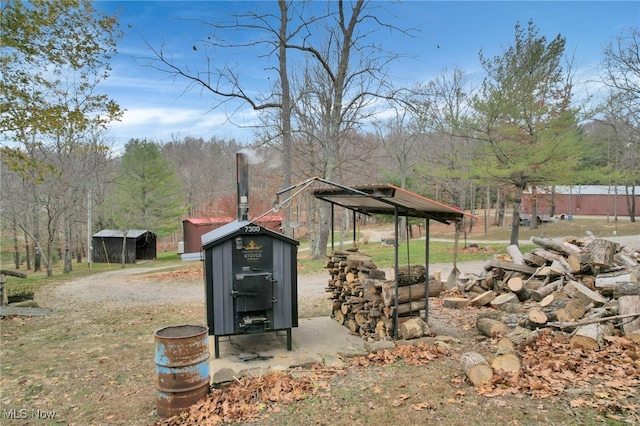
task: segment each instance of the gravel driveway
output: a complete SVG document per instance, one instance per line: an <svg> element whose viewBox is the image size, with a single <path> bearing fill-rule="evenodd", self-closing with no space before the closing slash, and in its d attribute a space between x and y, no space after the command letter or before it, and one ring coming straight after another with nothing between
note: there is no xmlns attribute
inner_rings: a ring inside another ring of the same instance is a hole
<svg viewBox="0 0 640 426"><path fill-rule="evenodd" d="M41 306L55 308L71 304L84 302L104 304L147 304L173 302L204 302L204 290L202 274L202 263L198 266L194 264L194 272L189 279L172 279L170 271L163 275L163 270L173 266L125 268L119 268L47 288L37 300ZM298 276L298 299L319 299L327 297L324 291L329 279L329 273ZM481 273L487 261L475 261L473 262L460 262L457 266L461 273ZM624 246L636 248L640 246L640 235L607 238ZM452 263L437 263L429 265L430 274L440 270L442 279L446 280L453 267Z"/></svg>

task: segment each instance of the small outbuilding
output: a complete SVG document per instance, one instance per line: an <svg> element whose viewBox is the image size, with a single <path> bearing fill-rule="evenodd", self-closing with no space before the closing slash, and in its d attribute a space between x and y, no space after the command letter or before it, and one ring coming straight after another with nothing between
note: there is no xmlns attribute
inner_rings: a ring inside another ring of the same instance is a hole
<svg viewBox="0 0 640 426"><path fill-rule="evenodd" d="M93 261L97 263L122 263L122 252L124 233L120 230L110 230L106 229L94 234L92 238ZM148 230L128 230L126 234L125 259L125 263L134 264L139 260L151 260L156 259L156 235Z"/></svg>

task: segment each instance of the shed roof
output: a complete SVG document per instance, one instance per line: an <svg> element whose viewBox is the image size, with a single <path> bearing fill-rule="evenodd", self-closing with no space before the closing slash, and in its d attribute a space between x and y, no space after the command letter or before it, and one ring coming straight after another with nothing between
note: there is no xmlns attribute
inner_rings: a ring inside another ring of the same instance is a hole
<svg viewBox="0 0 640 426"><path fill-rule="evenodd" d="M195 218L188 218L183 220L183 222L187 222L196 225L208 225L224 223L228 223L234 220L232 217L222 216L224 217L217 217Z"/></svg>
<svg viewBox="0 0 640 426"><path fill-rule="evenodd" d="M116 230L106 229L100 231L92 236L95 237L104 237L123 238L123 230ZM136 238L143 235L147 233L154 234L147 230L128 230L125 238Z"/></svg>
<svg viewBox="0 0 640 426"><path fill-rule="evenodd" d="M389 184L376 184L374 185L364 185L349 187L326 187L312 189L312 193L316 198L365 214L384 214L393 215L396 209L400 216L418 217L432 219L445 223L452 221L459 221L465 216L478 219L478 217L465 212L456 207L448 206L402 188Z"/></svg>
<svg viewBox="0 0 640 426"><path fill-rule="evenodd" d="M256 222L248 221L241 221L235 220L218 228L204 234L201 237L202 246L206 248L207 247L221 243L240 234L244 234L244 227L253 225L257 226ZM299 245L299 242L284 235L273 231L265 227L261 227L261 233L268 234L276 238L283 240L292 244Z"/></svg>

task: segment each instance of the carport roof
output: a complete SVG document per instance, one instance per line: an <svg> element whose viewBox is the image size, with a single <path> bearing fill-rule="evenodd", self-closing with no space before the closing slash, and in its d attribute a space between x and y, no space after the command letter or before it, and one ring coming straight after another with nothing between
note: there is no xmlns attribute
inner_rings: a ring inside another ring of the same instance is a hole
<svg viewBox="0 0 640 426"><path fill-rule="evenodd" d="M362 185L350 187L339 186L316 188L311 190L312 194L317 198L348 209L368 215L375 214L382 214L393 215L397 209L398 215L431 219L447 224L451 221L460 221L463 217L478 218L457 208L443 204L407 190L390 184L376 184L374 185Z"/></svg>

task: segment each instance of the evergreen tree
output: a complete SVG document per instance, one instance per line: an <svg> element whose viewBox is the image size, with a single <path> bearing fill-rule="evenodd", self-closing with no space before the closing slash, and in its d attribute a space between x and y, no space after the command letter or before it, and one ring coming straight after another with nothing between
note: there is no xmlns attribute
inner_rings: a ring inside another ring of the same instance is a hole
<svg viewBox="0 0 640 426"><path fill-rule="evenodd" d="M173 164L162 156L158 144L145 140L132 139L127 143L120 167L115 190L106 201L103 209L104 219L108 225L123 231L126 235L127 230L136 229L150 230L160 237L171 234L181 226L181 216L188 210L183 204L181 186Z"/></svg>
<svg viewBox="0 0 640 426"><path fill-rule="evenodd" d="M527 30L516 24L514 43L500 56L490 59L481 55L481 62L487 73L479 93L474 99L474 137L483 142L481 161L475 161L472 166L475 176L514 187L514 202L511 244L517 244L521 200L524 190L531 186L534 192L537 186L567 183L577 164L579 157L579 135L576 112L571 108L571 74L562 68L561 63L565 48L565 39L559 35L549 43L545 36L540 36L534 24L530 22ZM532 213L532 227L536 224L536 209Z"/></svg>

